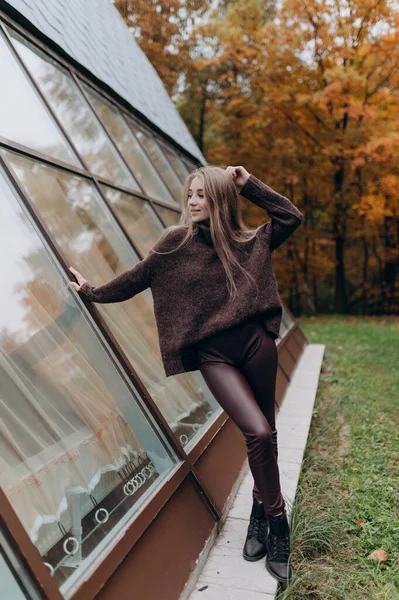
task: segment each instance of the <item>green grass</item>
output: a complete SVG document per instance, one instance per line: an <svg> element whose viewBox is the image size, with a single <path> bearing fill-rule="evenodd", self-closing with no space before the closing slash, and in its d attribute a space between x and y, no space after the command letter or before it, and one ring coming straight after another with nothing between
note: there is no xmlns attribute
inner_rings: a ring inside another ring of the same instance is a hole
<svg viewBox="0 0 399 600"><path fill-rule="evenodd" d="M278 600L399 600L399 318L346 317L333 315L297 319L310 343L322 343L326 346L308 441L293 509L291 525L293 578L286 588L279 591ZM387 552L387 561L379 563L366 557L379 547Z"/></svg>

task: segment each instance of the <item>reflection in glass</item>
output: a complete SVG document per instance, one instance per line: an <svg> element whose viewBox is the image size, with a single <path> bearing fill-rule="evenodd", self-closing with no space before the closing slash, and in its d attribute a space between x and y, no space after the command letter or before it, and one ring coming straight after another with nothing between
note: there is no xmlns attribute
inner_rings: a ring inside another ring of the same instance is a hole
<svg viewBox="0 0 399 600"><path fill-rule="evenodd" d="M288 330L288 329L285 322L283 318L281 319L280 332L280 337L283 338L284 338Z"/></svg>
<svg viewBox="0 0 399 600"><path fill-rule="evenodd" d="M160 205L156 205L156 209L159 214L164 221L167 227L171 225L176 225L179 223L180 219L181 213L178 212L167 208Z"/></svg>
<svg viewBox="0 0 399 600"><path fill-rule="evenodd" d="M59 130L26 76L9 49L0 33L0 79L2 83L0 97L0 135L13 141L24 145L57 159L81 166Z"/></svg>
<svg viewBox="0 0 399 600"><path fill-rule="evenodd" d="M2 554L0 554L0 590L1 598L5 600L26 600L26 597L21 588L9 566L5 560Z"/></svg>
<svg viewBox="0 0 399 600"><path fill-rule="evenodd" d="M170 193L151 162L148 158L118 109L90 87L85 85L86 92L101 121L106 128L109 134L120 151L136 178L140 183L146 195L154 199L175 204L175 200Z"/></svg>
<svg viewBox="0 0 399 600"><path fill-rule="evenodd" d="M196 169L196 168L201 166L201 162L200 161L194 162L190 161L187 159L182 159L187 169L190 173Z"/></svg>
<svg viewBox="0 0 399 600"><path fill-rule="evenodd" d="M102 185L102 190L112 206L117 216L134 243L145 255L156 241L164 228L162 224L149 202L107 186Z"/></svg>
<svg viewBox="0 0 399 600"><path fill-rule="evenodd" d="M294 322L286 310L284 306L283 307L282 316L280 328L279 340L283 339L294 324Z"/></svg>
<svg viewBox="0 0 399 600"><path fill-rule="evenodd" d="M49 104L70 137L77 150L83 158L92 172L122 186L137 188L130 173L102 128L69 72L36 47L14 32L10 30L15 45L17 49Z"/></svg>
<svg viewBox="0 0 399 600"><path fill-rule="evenodd" d="M68 265L73 265L92 285L101 285L135 265L139 259L126 239L100 196L90 182L84 179L21 157L8 151L7 156L46 226L66 258ZM160 351L151 290L147 289L126 302L94 305L102 315L165 418L183 445L187 444L219 406L207 389L200 372L165 377Z"/></svg>
<svg viewBox="0 0 399 600"><path fill-rule="evenodd" d="M286 326L287 330L287 331L293 327L294 325L294 321L288 312L283 307L283 313L282 317Z"/></svg>
<svg viewBox="0 0 399 600"><path fill-rule="evenodd" d="M128 118L130 124L137 137L146 151L152 162L156 167L168 186L178 204L181 205L182 197L182 185L153 136L131 118Z"/></svg>
<svg viewBox="0 0 399 600"><path fill-rule="evenodd" d="M0 172L0 216L2 227L0 254L6 257L3 276L7 283L2 290L0 321L0 374L2 435L0 439L0 484L38 551L58 584L69 586L68 578L77 579L114 535L158 487L176 463L176 457L141 404L141 400L105 348L106 342L95 335L80 297L68 284L69 280L59 268ZM83 252L89 240L78 235L74 240L76 250ZM54 223L59 220L50 212L45 216ZM47 204L54 188L44 195ZM78 210L83 211L84 200Z"/></svg>
<svg viewBox="0 0 399 600"><path fill-rule="evenodd" d="M170 162L173 166L179 177L182 183L184 184L186 179L189 174L189 172L186 166L178 156L175 151L169 148L163 144L162 148Z"/></svg>

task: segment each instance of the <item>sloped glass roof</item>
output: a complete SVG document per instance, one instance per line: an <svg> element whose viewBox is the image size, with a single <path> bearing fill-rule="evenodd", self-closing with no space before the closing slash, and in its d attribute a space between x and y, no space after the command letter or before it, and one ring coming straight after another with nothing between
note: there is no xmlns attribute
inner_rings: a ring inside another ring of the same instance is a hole
<svg viewBox="0 0 399 600"><path fill-rule="evenodd" d="M68 55L87 69L95 76L110 87L153 123L185 149L202 162L206 162L195 141L173 103L155 69L137 43L111 0L13 0L9 0L3 3L5 11L8 5L18 11L27 19L43 34L62 48Z"/></svg>

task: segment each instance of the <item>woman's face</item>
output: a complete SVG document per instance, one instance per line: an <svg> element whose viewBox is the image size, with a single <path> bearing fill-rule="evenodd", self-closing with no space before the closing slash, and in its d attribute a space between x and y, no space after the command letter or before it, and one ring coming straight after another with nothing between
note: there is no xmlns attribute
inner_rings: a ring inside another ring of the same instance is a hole
<svg viewBox="0 0 399 600"><path fill-rule="evenodd" d="M201 177L197 176L192 180L188 193L188 204L193 222L200 222L210 218L210 214L209 208L207 200L203 191L203 182Z"/></svg>

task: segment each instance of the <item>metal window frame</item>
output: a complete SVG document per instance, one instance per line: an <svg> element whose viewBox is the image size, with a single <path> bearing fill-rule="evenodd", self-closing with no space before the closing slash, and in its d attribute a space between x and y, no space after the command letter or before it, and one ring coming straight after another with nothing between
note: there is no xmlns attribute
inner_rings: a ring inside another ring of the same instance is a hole
<svg viewBox="0 0 399 600"><path fill-rule="evenodd" d="M176 204L175 206L167 203L170 208L175 209L179 209L179 205L175 199L172 192L164 178L155 165L137 137L129 122L125 111L121 111L115 103L111 103L119 112L126 126L145 156L149 161L163 184ZM96 109L91 102L85 90L79 77L72 73L72 76L84 97L87 103L88 103L96 118L100 123L105 133L118 152L129 171L134 176L134 173L113 140L106 126L102 121ZM83 83L101 96L102 95L99 91L89 84L83 81ZM134 177L141 188L142 187L139 181ZM108 98L104 97L104 99L109 102ZM154 199L154 203L158 201ZM141 192L145 195L144 191Z"/></svg>
<svg viewBox="0 0 399 600"><path fill-rule="evenodd" d="M72 59L65 58L38 37L34 35L6 12L0 8L0 27L2 22L13 29L18 33L47 54L56 62L85 82L111 102L122 112L137 119L140 124L145 125L156 135L157 135L169 146L175 149L184 160L188 160L194 163L202 163L198 158L192 155L161 129L122 97L117 94L112 88L100 80L87 69Z"/></svg>
<svg viewBox="0 0 399 600"><path fill-rule="evenodd" d="M0 13L0 30L9 49L47 110L63 136L84 167L83 171L73 165L39 152L32 148L26 147L23 144L15 143L11 140L6 140L10 148L14 145L16 149L23 148L33 156L46 160L49 164L53 163L58 166L62 166L80 173L120 190L137 196L144 200L148 201L153 205L157 204L168 207L177 212L181 212L177 201L175 206L165 201L153 198L145 194L143 190L136 190L114 182L103 176L95 174L89 167L85 159L78 151L69 134L59 120L50 104L42 92L34 77L13 43L12 38L1 19L1 10ZM24 36L21 31L14 28L18 34L25 38L31 43L37 47L63 68L67 70L73 81L82 95L82 101L86 103L94 118L107 138L113 149L116 156L137 182L140 185L136 179L133 172L127 163L109 134L106 128L97 114L87 97L79 79L73 70L69 70L65 65L56 59L40 45L36 43L28 36Z"/></svg>
<svg viewBox="0 0 399 600"><path fill-rule="evenodd" d="M94 560L89 569L90 575L80 579L69 597L75 600L93 598L105 583L162 508L167 503L178 487L182 484L186 477L190 477L214 519L219 520L221 516L216 504L203 482L194 463L207 446L209 442L227 420L227 416L218 414L191 453L187 454L143 383L138 374L104 319L93 304L83 301L95 324L92 335L99 335L98 339L117 368L122 370L158 427L159 432L169 444L180 460L172 471L167 481L158 488L145 510L133 516L123 529L112 539L109 546ZM56 258L59 265L70 278L70 272L58 245L47 229L46 225L25 191L7 158L0 153L0 164L18 196ZM102 336L116 357L117 363L102 342ZM34 546L29 538L24 537L24 543ZM130 542L126 547L126 537Z"/></svg>
<svg viewBox="0 0 399 600"><path fill-rule="evenodd" d="M136 254L143 259L143 255L120 221L101 188L102 184L150 203L161 222L166 225L157 209L158 205L181 214L181 208L153 198L94 174L90 169L56 116L15 47L5 26L12 28L68 71L78 86L121 160L126 164L125 160L86 96L81 84L82 80L117 108L153 166L158 171L132 129L128 119L135 121L152 135L173 172L178 175L165 154L163 144L178 155L189 171L201 165L201 161L184 150L172 139L116 93L108 91L109 87L103 84L85 69L64 58L2 10L0 10L0 31L13 54L55 122L84 167L82 169L38 152L33 149L0 137L0 162L14 189L66 274L70 279L70 271L60 250L24 189L9 162L1 153L2 147L50 166L91 181L105 204ZM167 481L160 487L142 511L133 517L123 529L112 539L107 551L100 554L91 565L87 577L82 577L68 596L74 600L88 600L94 597L108 580L152 521L187 477L191 479L195 488L215 520L219 521L221 516L216 503L202 481L195 464L214 438L228 421L227 413L219 412L201 430L201 436L187 454L152 398L104 319L93 304L84 302L94 322L93 334L102 336L116 357L118 368L122 369L156 423L161 433L180 459ZM0 489L1 517L19 549L27 561L44 597L49 599L62 600L61 594L40 556L2 490ZM298 327L292 327L278 346L286 346L289 338L293 336ZM134 174L127 164L129 171Z"/></svg>
<svg viewBox="0 0 399 600"><path fill-rule="evenodd" d="M113 352L118 362L118 367L122 369L155 422L160 433L169 444L180 460L166 482L160 486L145 509L131 519L121 531L112 539L109 547L97 557L90 567L88 576L80 579L68 597L74 600L93 598L113 573L158 513L166 504L179 486L189 477L216 522L222 517L209 491L203 483L195 464L210 442L228 420L228 416L221 412L201 431L202 435L188 455L185 451L102 316L92 303L84 302L95 325L92 333L103 337ZM29 197L9 161L2 153L1 149L10 150L16 153L72 175L79 176L91 181L132 248L139 257L144 257L128 234L102 190L100 184L104 184L116 190L130 194L150 203L155 210L157 204L171 210L175 208L168 203L157 201L92 173L83 157L77 150L68 133L58 119L15 47L4 24L15 26L13 22L0 11L0 35L4 36L6 44L61 132L84 167L83 169L56 159L23 145L4 138L0 138L0 163L16 194L17 194L66 275L70 278L70 271L61 251ZM33 562L35 575L46 598L62 598L41 558L26 532L24 536L20 531L19 542L23 551L37 556ZM24 529L9 503L5 503L1 506L3 516L8 524L12 513L14 520L18 520L19 529ZM23 36L46 52L47 48L38 43L19 26L14 28ZM69 69L75 81L78 80L75 70ZM7 505L9 510L4 513L3 506ZM111 140L119 157L120 152ZM62 66L70 68L63 60Z"/></svg>
<svg viewBox="0 0 399 600"><path fill-rule="evenodd" d="M137 136L134 130L131 122L133 121L137 123L137 127L143 130L145 135L146 134L152 139L157 146L160 151L162 156L172 172L180 183L180 180L174 168L169 161L166 156L152 131L149 127L142 123L140 123L138 119L131 115L127 115L125 111L123 116L130 129L151 163L157 171L160 177L164 182L173 198L174 198L173 192L168 185L162 174L158 169L158 168L153 162L150 156L141 142Z"/></svg>

